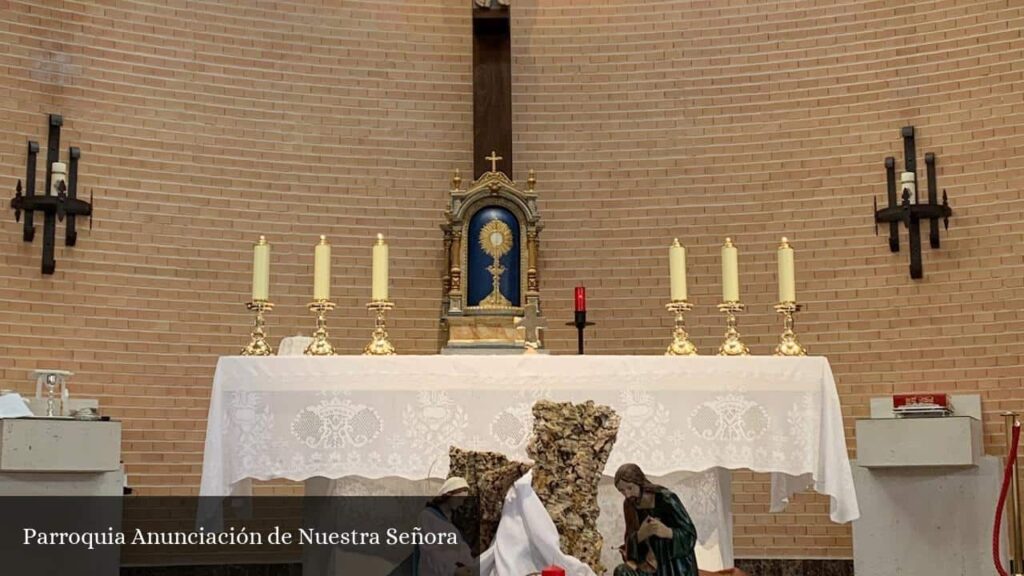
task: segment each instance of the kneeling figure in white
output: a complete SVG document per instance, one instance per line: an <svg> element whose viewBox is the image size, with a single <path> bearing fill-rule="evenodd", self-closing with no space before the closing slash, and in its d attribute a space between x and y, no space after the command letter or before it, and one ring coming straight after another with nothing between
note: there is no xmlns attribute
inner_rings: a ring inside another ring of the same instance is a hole
<svg viewBox="0 0 1024 576"><path fill-rule="evenodd" d="M561 551L558 531L548 512L532 487L532 472L529 472L513 484L504 501L501 520L492 546L480 556L480 576L520 576L537 572L550 565L558 565L565 569L567 576L596 576L591 568L579 560Z"/></svg>

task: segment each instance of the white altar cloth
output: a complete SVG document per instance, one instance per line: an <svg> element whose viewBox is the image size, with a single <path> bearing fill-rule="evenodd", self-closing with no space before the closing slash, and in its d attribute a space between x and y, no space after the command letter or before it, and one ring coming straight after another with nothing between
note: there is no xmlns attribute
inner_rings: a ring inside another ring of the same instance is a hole
<svg viewBox="0 0 1024 576"><path fill-rule="evenodd" d="M859 518L837 390L826 358L611 356L429 356L377 357L222 357L216 370L210 406L200 494L204 496L244 495L251 490L248 480L399 476L413 480L446 475L448 446L501 452L522 460L532 423L531 405L539 399L580 402L588 400L613 407L621 416L619 435L605 471L610 476L621 463L634 462L655 478L679 471L700 471L718 468L772 472L772 511L782 510L791 494L810 488L830 496L830 517L837 523Z"/></svg>

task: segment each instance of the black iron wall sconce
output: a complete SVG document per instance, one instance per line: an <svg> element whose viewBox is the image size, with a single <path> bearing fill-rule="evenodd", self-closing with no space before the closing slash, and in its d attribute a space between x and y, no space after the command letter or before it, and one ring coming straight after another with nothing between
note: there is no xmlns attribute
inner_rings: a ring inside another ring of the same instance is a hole
<svg viewBox="0 0 1024 576"><path fill-rule="evenodd" d="M943 220L944 226L947 231L952 213L945 189L942 195L942 204L938 204L938 190L936 182L935 157L934 153L925 153L925 159L928 189L926 202L922 203L917 182L916 146L913 126L905 126L901 132L904 143L905 169L900 178L900 194L898 198L894 156L885 158L885 167L887 179L888 207L879 211L876 198L874 204L875 231L877 236L879 223L889 223L889 247L892 252L900 251L899 230L899 222L904 223L908 230L910 250L910 277L918 280L923 277L920 230L921 219L929 220L929 236L930 246L935 249L940 248L939 219Z"/></svg>
<svg viewBox="0 0 1024 576"><path fill-rule="evenodd" d="M75 246L77 239L76 216L89 216L91 229L93 208L91 194L90 203L77 199L77 181L78 163L81 156L80 148L69 147L69 161L67 165L60 162L60 132L63 121L60 115L50 114L48 118L49 128L45 177L45 190L43 195L36 195L36 160L40 148L38 141L29 141L24 194L21 179L17 182L16 193L11 202L11 207L15 212L15 220L19 222L24 211L23 241L32 243L35 234L34 212L42 212L44 217L43 238L42 274L53 274L56 266L54 256L56 229L57 222L67 220L65 246Z"/></svg>

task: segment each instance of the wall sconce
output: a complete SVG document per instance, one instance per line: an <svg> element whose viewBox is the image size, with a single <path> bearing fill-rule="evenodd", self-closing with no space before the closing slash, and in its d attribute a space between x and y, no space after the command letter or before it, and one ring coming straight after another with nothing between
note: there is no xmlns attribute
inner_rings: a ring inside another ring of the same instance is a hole
<svg viewBox="0 0 1024 576"><path fill-rule="evenodd" d="M935 156L932 152L925 155L928 190L926 202L922 203L917 184L916 146L913 126L905 126L901 132L904 142L905 170L901 175L899 197L897 193L897 188L894 157L885 157L885 167L887 179L888 207L879 211L876 198L874 202L875 231L877 236L879 223L889 223L889 246L892 253L900 250L899 233L899 222L904 223L909 233L910 255L910 274L912 279L919 279L923 277L920 230L920 223L923 218L929 221L929 234L930 246L936 249L940 247L939 220L943 220L944 226L947 231L952 213L945 189L942 195L942 204L938 204L935 164Z"/></svg>
<svg viewBox="0 0 1024 576"><path fill-rule="evenodd" d="M61 115L49 114L49 127L44 195L36 195L36 160L40 148L38 141L29 141L24 194L21 179L17 182L16 193L11 202L11 207L15 212L15 220L19 222L24 211L23 241L32 243L35 235L34 212L42 212L44 217L42 273L49 275L55 272L54 252L57 221L67 220L65 246L75 246L77 239L76 216L89 216L91 230L93 209L91 193L89 202L77 199L77 181L78 163L81 156L80 148L69 147L69 164L60 163L60 132L63 121Z"/></svg>

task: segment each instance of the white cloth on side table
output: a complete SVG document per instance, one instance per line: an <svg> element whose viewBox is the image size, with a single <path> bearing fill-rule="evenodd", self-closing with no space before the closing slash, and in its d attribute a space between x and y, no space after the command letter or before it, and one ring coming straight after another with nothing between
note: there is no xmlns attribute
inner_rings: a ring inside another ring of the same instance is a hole
<svg viewBox="0 0 1024 576"><path fill-rule="evenodd" d="M4 395L0 395L0 419L11 418L33 417L33 413L24 399L17 393L12 392Z"/></svg>

